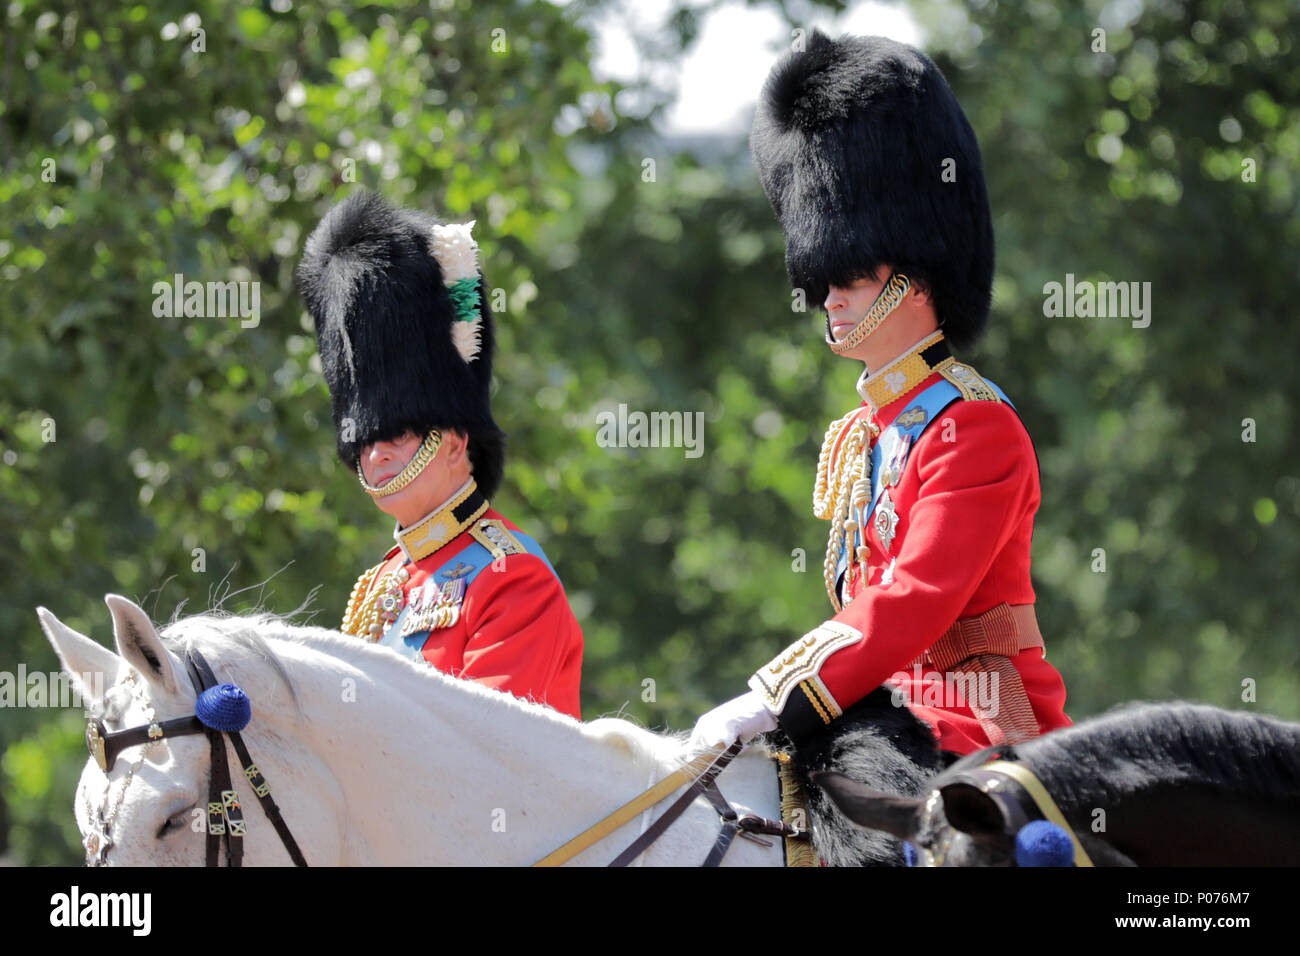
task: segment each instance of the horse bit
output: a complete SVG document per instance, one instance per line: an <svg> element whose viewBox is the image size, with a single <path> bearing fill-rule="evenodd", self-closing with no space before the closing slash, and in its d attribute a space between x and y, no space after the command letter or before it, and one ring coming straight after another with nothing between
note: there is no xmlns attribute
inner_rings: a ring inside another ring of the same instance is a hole
<svg viewBox="0 0 1300 956"><path fill-rule="evenodd" d="M185 663L198 694L194 714L109 733L100 717L89 718L85 736L86 748L101 770L108 775L121 751L131 746L153 744L165 738L205 733L210 739L212 768L207 806L206 866L219 866L223 842L226 848L227 867L241 867L246 828L239 797L231 781L224 736L229 736L247 779L295 865L304 867L308 865L270 793L269 785L253 761L239 733L251 720L251 705L243 689L232 683L218 684L210 666L197 650L188 650ZM143 754L126 776L121 795L106 819L103 807L90 817L92 825L97 821L99 829L85 840L89 865L104 865L112 844L111 825L131 779L143 761ZM126 682L133 682L133 674L129 674Z"/></svg>

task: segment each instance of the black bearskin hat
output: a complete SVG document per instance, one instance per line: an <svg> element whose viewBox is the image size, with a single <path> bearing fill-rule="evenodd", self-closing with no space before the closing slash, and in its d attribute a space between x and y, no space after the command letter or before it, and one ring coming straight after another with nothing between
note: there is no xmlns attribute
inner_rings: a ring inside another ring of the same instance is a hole
<svg viewBox="0 0 1300 956"><path fill-rule="evenodd" d="M394 208L376 193L359 190L330 210L308 239L298 271L298 285L315 325L324 376L329 389L339 457L355 470L364 446L411 432L422 436L432 429L461 431L467 434L472 473L483 495L492 497L503 475L505 437L491 416L489 393L494 337L485 284L462 240L458 261L469 276L455 289L445 284L444 267L434 255L435 228L444 228L442 221L421 212ZM476 316L478 322L457 322L457 303L469 294L471 306L462 306L461 316ZM476 285L477 311L472 308Z"/></svg>
<svg viewBox="0 0 1300 956"><path fill-rule="evenodd" d="M760 98L749 143L763 186L785 233L787 269L793 288L803 289L811 306L820 307L832 286L846 286L885 263L929 288L942 331L958 348L973 344L987 323L993 278L994 238L979 148L974 132L937 66L922 52L887 38L845 36L836 41L814 30L804 51L789 51L771 71Z"/></svg>

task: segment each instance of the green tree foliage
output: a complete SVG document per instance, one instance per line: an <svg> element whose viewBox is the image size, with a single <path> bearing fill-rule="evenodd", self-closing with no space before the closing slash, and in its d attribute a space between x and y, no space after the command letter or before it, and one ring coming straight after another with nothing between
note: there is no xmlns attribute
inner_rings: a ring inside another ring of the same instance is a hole
<svg viewBox="0 0 1300 956"><path fill-rule="evenodd" d="M108 7L16 1L0 15L0 455L0 670L55 668L32 609L43 603L80 630L109 642L105 591L145 598L156 619L203 609L232 589L227 606L293 609L318 585L316 624L335 625L355 576L390 546L390 527L339 463L310 325L292 283L303 240L328 206L362 184L454 220L477 219L488 285L499 291L496 417L511 435L507 479L497 506L542 542L560 573L587 637L583 714L623 713L652 727L686 729L701 710L741 691L752 669L828 614L819 566L827 528L809 514L813 467L825 424L854 404L857 368L821 348L817 314L792 311L779 232L737 135L693 151L655 136L644 105L666 97L594 80L585 7L483 3L249 6L217 0ZM1040 618L1076 720L1129 698L1185 697L1300 717L1293 591L1300 511L1291 362L1298 334L1283 309L1295 297L1300 94L1288 3L1166 2L1124 24L1101 2L921 6L930 45L981 137L1000 247L992 331L971 359L1015 399L1039 448L1044 486L1034 552ZM77 710L0 710L0 848L24 863L80 860L70 806L82 756ZM1043 285L1066 277L1152 283L1152 322L1142 330L1121 319L1045 317ZM156 317L154 283L185 279L260 282L260 321ZM619 408L704 414L702 449L600 447L596 416ZM672 57L699 29L687 12L659 44ZM1257 681L1257 703L1242 702L1244 679Z"/></svg>

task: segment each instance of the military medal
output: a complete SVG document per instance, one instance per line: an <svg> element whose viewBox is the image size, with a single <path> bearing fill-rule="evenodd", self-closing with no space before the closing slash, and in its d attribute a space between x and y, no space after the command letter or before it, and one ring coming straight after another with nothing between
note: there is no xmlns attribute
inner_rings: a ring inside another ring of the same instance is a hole
<svg viewBox="0 0 1300 956"><path fill-rule="evenodd" d="M439 589L437 601L433 605L430 611L430 628L443 628L452 626L458 621L465 590L465 581L462 576L445 580Z"/></svg>
<svg viewBox="0 0 1300 956"><path fill-rule="evenodd" d="M399 636L405 638L419 631L430 629L429 619L438 593L437 585L432 579L428 579L419 587L412 590L408 596L407 609L401 621Z"/></svg>
<svg viewBox="0 0 1300 956"><path fill-rule="evenodd" d="M875 529L884 550L888 552L894 538L899 520L899 516L896 512L888 488L882 493L873 521Z"/></svg>
<svg viewBox="0 0 1300 956"><path fill-rule="evenodd" d="M371 619L366 636L372 642L376 642L382 637L384 632L400 615L405 604L405 597L403 586L409 578L409 571L403 566L390 573L383 582L373 602Z"/></svg>
<svg viewBox="0 0 1300 956"><path fill-rule="evenodd" d="M880 440L882 465L881 480L888 486L896 485L900 481L911 442L911 436L892 426L882 436Z"/></svg>
<svg viewBox="0 0 1300 956"><path fill-rule="evenodd" d="M456 566L443 574L443 581L436 591L436 599L429 604L426 618L428 622L425 626L431 629L450 627L457 623L466 589L466 577L475 569L459 561Z"/></svg>

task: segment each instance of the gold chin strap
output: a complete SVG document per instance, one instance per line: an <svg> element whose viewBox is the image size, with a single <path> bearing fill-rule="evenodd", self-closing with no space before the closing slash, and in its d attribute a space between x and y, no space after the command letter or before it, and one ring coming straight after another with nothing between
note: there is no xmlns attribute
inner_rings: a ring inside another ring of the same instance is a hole
<svg viewBox="0 0 1300 956"><path fill-rule="evenodd" d="M415 480L422 471L436 456L441 444L441 433L434 429L425 438L417 451L401 472L382 486L373 486L368 483L363 473L360 460L357 464L357 474L362 488L374 498L384 497L401 491Z"/></svg>
<svg viewBox="0 0 1300 956"><path fill-rule="evenodd" d="M842 355L855 348L865 340L901 302L910 285L908 277L900 273L893 273L887 281L866 315L840 340L835 340L831 332L831 320L828 312L825 336L828 345L835 354Z"/></svg>

